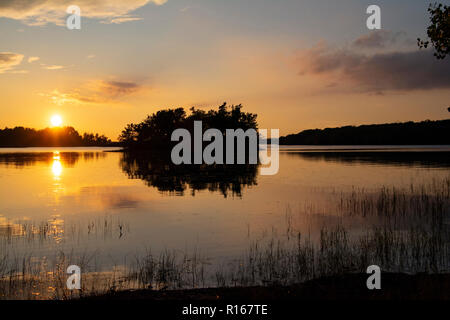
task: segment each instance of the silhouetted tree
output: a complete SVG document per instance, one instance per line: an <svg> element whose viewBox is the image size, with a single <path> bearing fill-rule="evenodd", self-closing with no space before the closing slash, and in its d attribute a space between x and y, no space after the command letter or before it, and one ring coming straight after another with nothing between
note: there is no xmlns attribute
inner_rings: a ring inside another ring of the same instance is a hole
<svg viewBox="0 0 450 320"><path fill-rule="evenodd" d="M73 127L55 128L48 128L39 130L21 127L17 127L11 128L0 129L0 147L53 147L76 146L106 146L111 144L111 141L103 135L95 134L84 134L82 137Z"/></svg>
<svg viewBox="0 0 450 320"><path fill-rule="evenodd" d="M242 112L242 105L231 106L229 109L225 102L217 110L211 110L207 111L191 108L191 113L188 117L183 108L161 110L153 114L140 123L136 124L128 124L119 137L119 140L126 149L161 148L168 148L171 144L171 136L173 131L178 128L184 128L192 132L194 125L194 121L202 121L203 129L216 128L223 132L227 129L235 129L239 128L246 130L251 128L257 129L256 114Z"/></svg>
<svg viewBox="0 0 450 320"><path fill-rule="evenodd" d="M128 124L119 137L119 141L128 148L149 146L154 147L164 147L170 140L171 134L176 128L183 127L186 115L185 111L181 108L173 109L162 110L149 116L143 121L137 124Z"/></svg>
<svg viewBox="0 0 450 320"><path fill-rule="evenodd" d="M193 195L200 190L207 190L221 192L225 198L229 195L241 196L243 187L255 185L258 165L245 164L241 165L173 165L168 149L175 143L171 141L173 131L180 128L187 129L192 135L195 121L202 121L203 131L213 128L221 130L224 135L226 129L257 129L256 114L244 113L241 105L232 106L228 108L225 102L215 110L204 111L192 107L188 116L183 108L161 110L149 116L143 121L136 124L132 123L127 125L120 135L119 140L126 150L123 154L121 162L122 167L129 177L144 180L149 186L156 187L159 191L177 194L183 194L189 186Z"/></svg>
<svg viewBox="0 0 450 320"><path fill-rule="evenodd" d="M90 133L84 133L82 139L83 146L103 146L111 144L111 142L107 137L103 135L99 135L98 133L94 134Z"/></svg>
<svg viewBox="0 0 450 320"><path fill-rule="evenodd" d="M418 38L418 46L421 48L427 48L430 44L434 47L435 51L434 55L439 59L444 59L450 52L450 7L446 5L434 3L429 5L428 11L430 14L430 21L431 23L427 30L427 34L430 40L425 41Z"/></svg>

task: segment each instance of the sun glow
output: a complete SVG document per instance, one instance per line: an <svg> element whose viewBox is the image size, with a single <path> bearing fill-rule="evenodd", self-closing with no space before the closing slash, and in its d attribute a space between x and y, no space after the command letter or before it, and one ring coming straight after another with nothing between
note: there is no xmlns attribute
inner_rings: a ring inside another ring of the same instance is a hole
<svg viewBox="0 0 450 320"><path fill-rule="evenodd" d="M62 122L62 117L59 115L53 115L50 120L51 122L52 127L59 127L61 126L63 121Z"/></svg>

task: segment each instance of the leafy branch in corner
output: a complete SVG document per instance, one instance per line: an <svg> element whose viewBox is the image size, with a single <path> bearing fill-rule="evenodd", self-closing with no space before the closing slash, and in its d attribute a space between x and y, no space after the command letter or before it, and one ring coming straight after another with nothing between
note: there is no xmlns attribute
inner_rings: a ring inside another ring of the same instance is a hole
<svg viewBox="0 0 450 320"><path fill-rule="evenodd" d="M428 11L430 15L430 21L431 23L427 29L427 33L429 40L422 40L419 38L417 39L419 48L427 48L431 45L435 49L434 56L438 59L444 59L450 52L450 7L446 5L434 3L429 5Z"/></svg>

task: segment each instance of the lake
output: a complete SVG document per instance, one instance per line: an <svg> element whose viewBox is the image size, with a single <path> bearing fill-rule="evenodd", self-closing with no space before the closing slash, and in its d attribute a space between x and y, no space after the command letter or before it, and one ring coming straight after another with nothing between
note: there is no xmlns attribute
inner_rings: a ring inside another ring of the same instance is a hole
<svg viewBox="0 0 450 320"><path fill-rule="evenodd" d="M386 221L377 214L349 214L349 203L368 212L378 209L368 203L382 190L396 190L405 201L411 203L417 189L433 197L443 188L447 193L450 174L450 146L341 146L337 147L283 146L280 150L280 172L273 176L261 176L257 167L244 166L228 170L205 168L183 171L156 160L127 155L114 148L44 148L0 149L0 249L5 265L26 256L32 265L41 265L55 255L65 252L65 264L78 264L82 255L86 272L117 272L151 250L156 256L163 252L175 252L185 256L194 253L203 259L201 264L216 269L226 268L246 255L254 244L268 240L288 242L299 234L308 235L312 242L323 240L321 233L324 227L341 224L347 228L349 237L357 236L367 229ZM448 195L440 203L446 233L449 225ZM395 225L404 227L411 220L407 217ZM207 285L213 285L214 279L204 280ZM46 296L41 291L32 294ZM444 246L448 251L448 243L445 239Z"/></svg>

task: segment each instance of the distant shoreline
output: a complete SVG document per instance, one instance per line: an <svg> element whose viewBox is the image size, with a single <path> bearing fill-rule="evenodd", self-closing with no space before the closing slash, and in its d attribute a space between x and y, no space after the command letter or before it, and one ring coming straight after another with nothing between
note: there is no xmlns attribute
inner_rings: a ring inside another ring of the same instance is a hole
<svg viewBox="0 0 450 320"><path fill-rule="evenodd" d="M414 144L410 145L279 145L280 152L361 152L450 152L450 144L446 145L417 145ZM79 151L74 149L80 149L80 151L87 150L98 150L104 152L125 152L128 150L121 146L38 146L29 146L9 147L0 146L0 152L9 149L25 150L30 149L30 152L39 151L47 152L53 149L59 149L62 151L68 150L68 152ZM33 149L40 149L38 150L31 150Z"/></svg>
<svg viewBox="0 0 450 320"><path fill-rule="evenodd" d="M347 126L334 128L316 129L305 130L299 133L280 137L279 142L280 145L377 145L450 145L450 119L433 121L411 122L380 124L365 125L355 126Z"/></svg>
<svg viewBox="0 0 450 320"><path fill-rule="evenodd" d="M0 146L0 149L8 149L8 148L12 149L16 149L35 148L122 148L122 146L118 145L107 145L109 146L101 145L92 145L86 146L80 145L66 146L68 145L61 146L63 145L49 146L42 146L30 145L28 146Z"/></svg>
<svg viewBox="0 0 450 320"><path fill-rule="evenodd" d="M384 146L382 147L390 146L394 147L403 146L450 146L450 119L433 121L411 122L349 126L320 129L308 129L296 134L292 134L280 137L279 142L279 146L331 146L335 147L342 146ZM42 144L16 144L8 145L10 139L16 137L14 135L0 143L0 148L55 148L70 147L74 148L89 147L124 147L121 142L111 142L96 144L95 143L80 145L80 141L68 141L61 145L53 144L54 141L46 141ZM45 142L49 142L53 145L45 145ZM76 142L72 146L70 142ZM102 137L107 141L107 137ZM271 142L269 138L268 145Z"/></svg>
<svg viewBox="0 0 450 320"><path fill-rule="evenodd" d="M21 150L25 151L29 150L31 152L44 152L59 151L63 152L69 150L66 152L89 151L96 151L96 150L104 152L119 152L123 151L123 147L99 146L52 146L46 147L38 146L40 147L33 146L29 146L25 147L21 146L22 147L0 147L0 152L10 149Z"/></svg>

